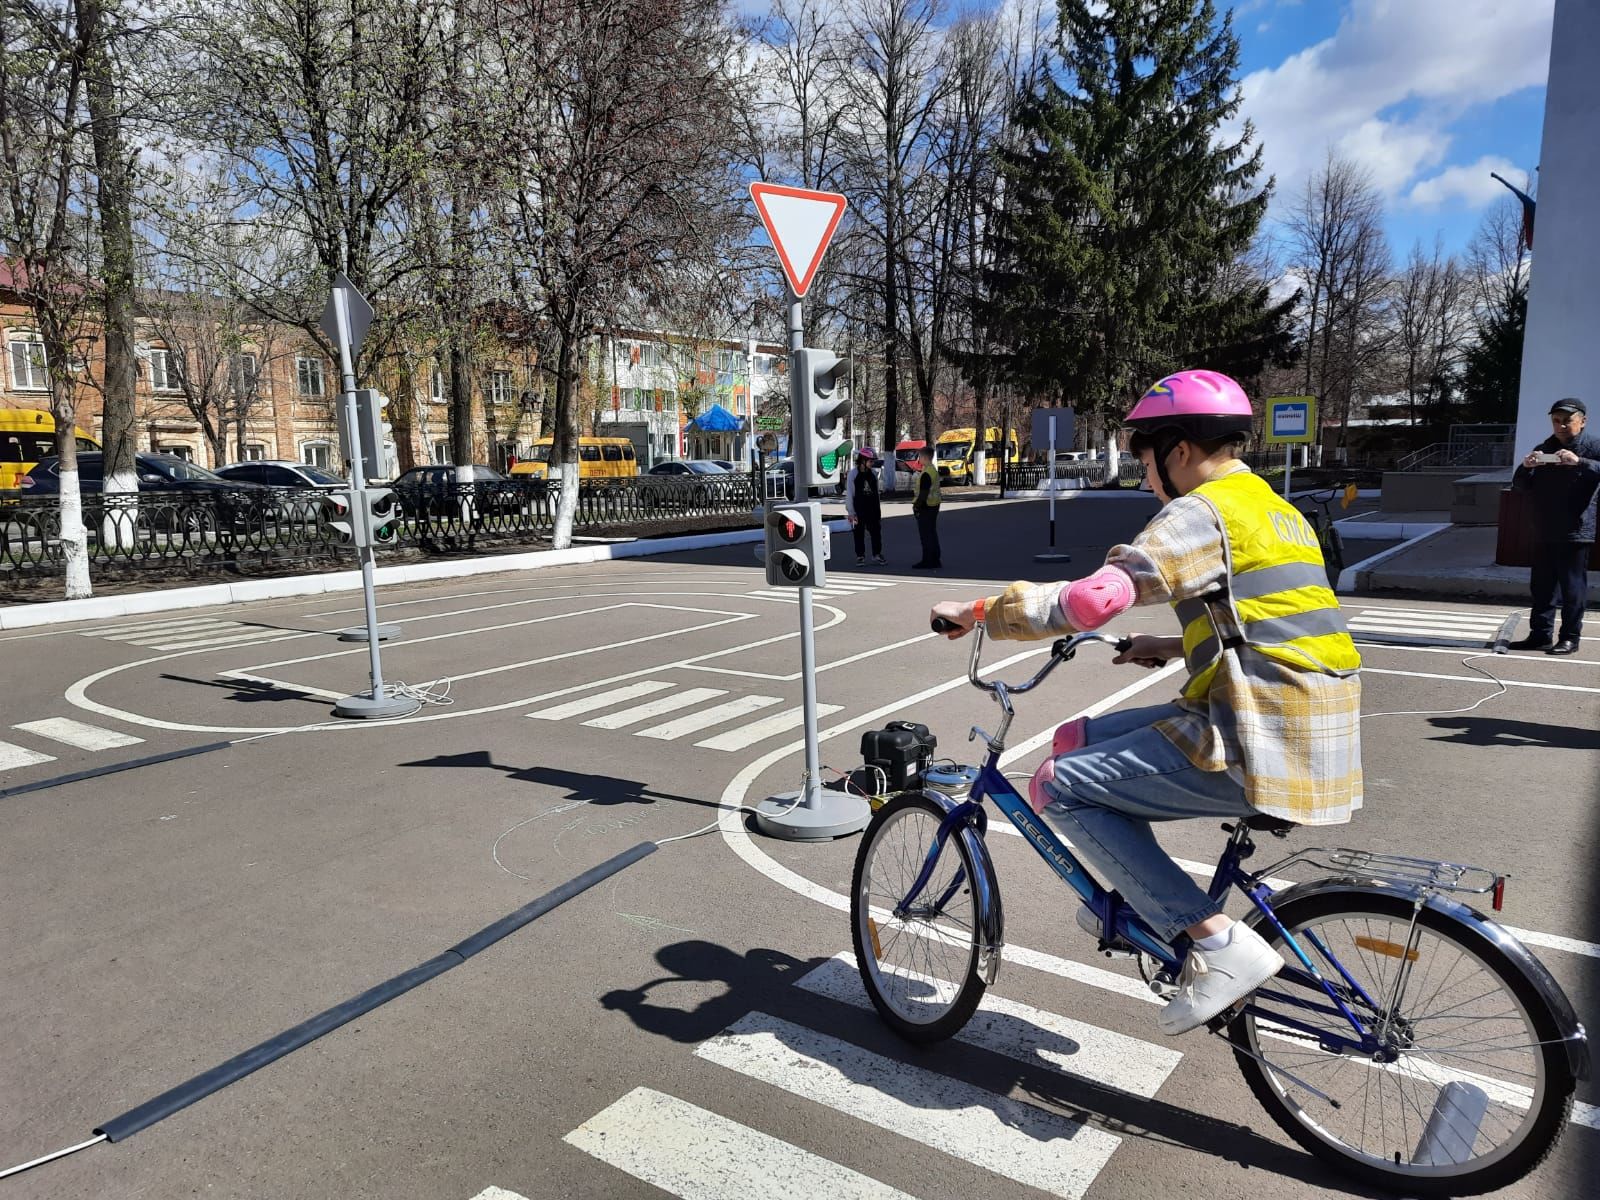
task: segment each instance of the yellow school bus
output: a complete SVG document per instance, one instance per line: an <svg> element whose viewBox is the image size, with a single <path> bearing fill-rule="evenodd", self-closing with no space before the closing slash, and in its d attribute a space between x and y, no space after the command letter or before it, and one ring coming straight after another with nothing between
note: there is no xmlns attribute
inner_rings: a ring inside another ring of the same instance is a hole
<svg viewBox="0 0 1600 1200"><path fill-rule="evenodd" d="M948 430L938 436L935 457L942 483L967 484L973 481L974 458L977 432L975 428L968 427ZM1018 440L1014 430L1008 434L996 426L985 430L984 448L987 452L988 469L998 472L1001 465L1001 450L1004 443L1007 463L1019 462L1020 453Z"/></svg>
<svg viewBox="0 0 1600 1200"><path fill-rule="evenodd" d="M20 480L40 459L56 454L56 425L53 413L28 409L0 409L0 491L18 490ZM101 449L100 443L80 428L74 427L78 450L97 451Z"/></svg>
<svg viewBox="0 0 1600 1200"><path fill-rule="evenodd" d="M632 442L625 437L579 437L579 479L638 476L640 472ZM554 439L546 436L535 443L529 456L515 463L510 469L510 475L548 478L549 465Z"/></svg>

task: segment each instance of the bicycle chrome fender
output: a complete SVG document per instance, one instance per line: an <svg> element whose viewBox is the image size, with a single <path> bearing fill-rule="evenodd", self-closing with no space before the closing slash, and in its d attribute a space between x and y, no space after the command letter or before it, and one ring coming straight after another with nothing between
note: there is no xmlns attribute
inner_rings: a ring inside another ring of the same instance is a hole
<svg viewBox="0 0 1600 1200"><path fill-rule="evenodd" d="M1521 941L1487 915L1447 895L1408 885L1348 876L1333 876L1299 883L1271 895L1273 909L1303 898L1338 893L1361 894L1382 893L1413 901L1420 897L1424 906L1471 929L1504 953L1545 1003L1555 1019L1575 1076L1581 1081L1590 1079L1591 1063L1585 1027L1577 1017L1565 993L1540 960ZM1257 930L1266 920L1259 910L1252 908L1245 921Z"/></svg>
<svg viewBox="0 0 1600 1200"><path fill-rule="evenodd" d="M977 916L978 954L977 967L988 985L992 986L997 978L1003 951L1003 914L996 874L983 837L973 824L983 822L986 814L982 806L966 801L958 801L936 789L925 789L920 794L940 807L947 817L964 806L971 810L971 817L952 833L963 840L978 877L971 880Z"/></svg>

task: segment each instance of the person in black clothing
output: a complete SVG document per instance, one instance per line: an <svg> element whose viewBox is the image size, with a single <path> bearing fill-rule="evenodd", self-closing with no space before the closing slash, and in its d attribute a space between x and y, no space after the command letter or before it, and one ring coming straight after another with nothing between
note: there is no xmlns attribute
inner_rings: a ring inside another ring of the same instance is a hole
<svg viewBox="0 0 1600 1200"><path fill-rule="evenodd" d="M1532 602L1529 636L1510 644L1514 650L1542 650L1553 655L1570 655L1578 648L1587 596L1587 565L1596 535L1596 496L1600 486L1600 440L1585 432L1586 406L1580 399L1560 399L1550 410L1553 434L1527 455L1515 473L1512 487L1531 492L1540 539L1529 580ZM1554 639L1557 613L1560 617L1559 637Z"/></svg>
<svg viewBox="0 0 1600 1200"><path fill-rule="evenodd" d="M857 565L866 564L866 541L870 533L874 563L881 565L887 563L882 551L882 527L880 489L876 472L879 465L877 453L873 447L862 447L857 456L857 466L850 471L846 481L846 508L852 529Z"/></svg>

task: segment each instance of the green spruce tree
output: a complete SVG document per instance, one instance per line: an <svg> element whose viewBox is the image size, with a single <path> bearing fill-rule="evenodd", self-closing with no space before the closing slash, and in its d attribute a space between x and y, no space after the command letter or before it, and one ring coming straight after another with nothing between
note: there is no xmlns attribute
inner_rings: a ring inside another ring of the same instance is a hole
<svg viewBox="0 0 1600 1200"><path fill-rule="evenodd" d="M1001 198L992 224L994 241L988 316L1010 351L1003 365L1016 383L1098 418L1115 421L1150 381L1178 367L1208 367L1247 377L1290 354L1288 320L1293 300L1272 304L1267 282L1237 269L1265 214L1272 183L1254 187L1262 159L1248 122L1236 136L1221 129L1238 112L1238 46L1229 17L1218 18L1212 0L1061 0L1059 38L1060 70L1018 101L1015 144L1000 152Z"/></svg>
<svg viewBox="0 0 1600 1200"><path fill-rule="evenodd" d="M1516 423L1527 307L1527 284L1525 279L1508 293L1505 304L1490 310L1481 317L1475 342L1466 353L1461 376L1461 390L1468 421Z"/></svg>

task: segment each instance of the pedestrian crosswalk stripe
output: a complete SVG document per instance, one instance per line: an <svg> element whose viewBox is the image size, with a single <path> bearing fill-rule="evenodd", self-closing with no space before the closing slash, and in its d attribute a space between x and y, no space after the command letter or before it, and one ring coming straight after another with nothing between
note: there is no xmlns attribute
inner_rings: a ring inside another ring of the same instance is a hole
<svg viewBox="0 0 1600 1200"><path fill-rule="evenodd" d="M528 1200L522 1196L518 1193L513 1192L494 1186L490 1186L474 1196L471 1200Z"/></svg>
<svg viewBox="0 0 1600 1200"><path fill-rule="evenodd" d="M899 1135L1064 1200L1079 1200L1121 1142L1116 1135L922 1067L880 1056L858 1046L755 1011L696 1049L696 1056L866 1122L869 1127Z"/></svg>
<svg viewBox="0 0 1600 1200"><path fill-rule="evenodd" d="M96 627L76 631L83 636L100 637L131 633L153 632L163 630L169 631L188 626L223 624L235 623L226 618L212 616L210 617L190 617L153 621L144 621Z"/></svg>
<svg viewBox="0 0 1600 1200"><path fill-rule="evenodd" d="M136 643L147 640L211 632L236 627L237 622L215 619L177 624L146 625L130 629L99 633L91 636L103 636L108 640L123 641Z"/></svg>
<svg viewBox="0 0 1600 1200"><path fill-rule="evenodd" d="M1360 611L1360 618L1415 619L1421 618L1430 621L1448 621L1452 623L1481 623L1497 628L1509 614L1503 613L1460 613L1441 610L1415 610L1388 608L1364 609Z"/></svg>
<svg viewBox="0 0 1600 1200"><path fill-rule="evenodd" d="M0 771L20 768L54 761L54 756L37 752L9 743L0 741Z"/></svg>
<svg viewBox="0 0 1600 1200"><path fill-rule="evenodd" d="M1028 1065L1044 1061L1062 1072L1147 1098L1153 1097L1181 1060L1182 1052L1006 999L988 990L977 1012L955 1038ZM800 988L867 1010L872 1009L852 954L843 953L816 968L797 983Z"/></svg>
<svg viewBox="0 0 1600 1200"><path fill-rule="evenodd" d="M163 650L176 650L220 647L273 640L287 636L302 636L297 632L274 628L259 628L253 631L231 634L224 636L187 638L179 640L142 643L152 649Z"/></svg>
<svg viewBox="0 0 1600 1200"><path fill-rule="evenodd" d="M725 751L741 750L782 732L798 727L803 722L804 708L798 706L693 744L697 747ZM818 703L816 707L818 720L840 710L842 706Z"/></svg>
<svg viewBox="0 0 1600 1200"><path fill-rule="evenodd" d="M582 722L587 726L605 729L616 729L640 722L652 717L691 706L704 700L727 694L725 690L708 688L691 688L665 697Z"/></svg>
<svg viewBox="0 0 1600 1200"><path fill-rule="evenodd" d="M908 1194L792 1144L666 1094L640 1086L565 1136L565 1142L645 1183L684 1200L862 1200L913 1200Z"/></svg>
<svg viewBox="0 0 1600 1200"><path fill-rule="evenodd" d="M526 714L529 718L543 720L560 720L644 696L650 695L671 689L674 685L665 681L644 680L556 705L549 708Z"/></svg>
<svg viewBox="0 0 1600 1200"><path fill-rule="evenodd" d="M706 709L648 728L635 731L635 736L664 740L672 740L780 703L780 697L745 695Z"/></svg>
<svg viewBox="0 0 1600 1200"><path fill-rule="evenodd" d="M748 592L747 595L752 597L778 599L794 601L799 601L799 589L791 590L761 590Z"/></svg>
<svg viewBox="0 0 1600 1200"><path fill-rule="evenodd" d="M94 751L128 746L142 743L144 739L117 731L105 729L68 718L51 718L15 724L14 728L82 749Z"/></svg>

